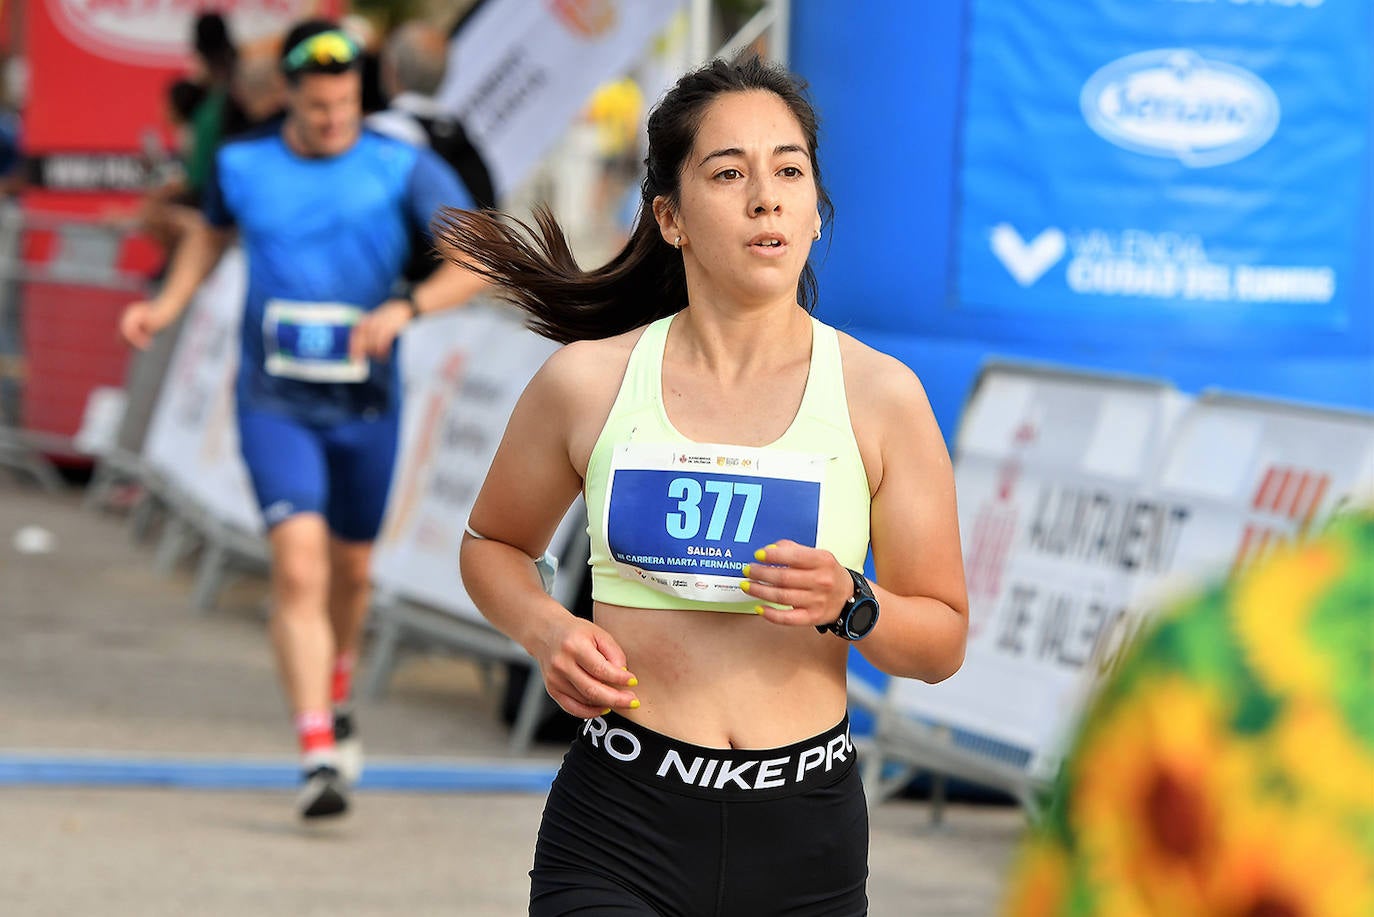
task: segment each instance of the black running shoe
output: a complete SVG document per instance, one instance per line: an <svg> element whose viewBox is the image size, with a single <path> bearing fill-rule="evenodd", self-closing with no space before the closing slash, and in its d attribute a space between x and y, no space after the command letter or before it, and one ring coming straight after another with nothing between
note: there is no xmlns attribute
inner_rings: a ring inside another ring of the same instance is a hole
<svg viewBox="0 0 1374 917"><path fill-rule="evenodd" d="M304 775L304 785L297 800L297 809L301 817L308 820L342 815L347 811L348 803L339 771L332 766L320 765Z"/></svg>
<svg viewBox="0 0 1374 917"><path fill-rule="evenodd" d="M333 726L338 770L344 782L349 786L355 786L361 777L363 766L363 749L351 712L340 710L334 712Z"/></svg>

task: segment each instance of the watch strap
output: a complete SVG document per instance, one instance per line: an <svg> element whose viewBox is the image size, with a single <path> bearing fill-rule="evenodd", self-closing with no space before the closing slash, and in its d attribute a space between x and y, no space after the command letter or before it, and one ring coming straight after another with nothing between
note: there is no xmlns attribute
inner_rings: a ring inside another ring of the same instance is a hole
<svg viewBox="0 0 1374 917"><path fill-rule="evenodd" d="M871 588L863 574L850 568L845 568L853 581L854 589L853 593L847 598L835 620L826 625L815 625L817 631L822 634L831 633L842 636L840 625L857 601L862 598L874 599L874 595Z"/></svg>
<svg viewBox="0 0 1374 917"><path fill-rule="evenodd" d="M412 320L420 317L421 313L415 297L415 288L409 285L404 291L399 298L406 302L409 307Z"/></svg>

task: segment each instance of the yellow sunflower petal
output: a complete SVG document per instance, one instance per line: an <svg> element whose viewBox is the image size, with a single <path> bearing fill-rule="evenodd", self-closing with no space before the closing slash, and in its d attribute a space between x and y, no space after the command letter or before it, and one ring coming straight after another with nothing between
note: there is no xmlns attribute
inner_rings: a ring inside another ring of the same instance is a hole
<svg viewBox="0 0 1374 917"><path fill-rule="evenodd" d="M1228 813L1216 868L1209 874L1207 895L1210 914L1286 914L1295 917L1366 917L1374 912L1374 863L1337 821L1308 811L1264 802Z"/></svg>
<svg viewBox="0 0 1374 917"><path fill-rule="evenodd" d="M1325 694L1330 690L1332 679L1330 662L1311 642L1305 631L1317 599L1345 568L1348 558L1340 543L1323 542L1308 544L1279 554L1243 575L1235 585L1235 624L1244 653L1265 684L1277 693L1310 696Z"/></svg>
<svg viewBox="0 0 1374 917"><path fill-rule="evenodd" d="M1354 810L1367 813L1374 812L1374 756L1352 734L1335 710L1326 705L1312 702L1297 702L1286 711L1275 726L1272 738L1277 762L1298 787L1299 791L1336 810Z"/></svg>
<svg viewBox="0 0 1374 917"><path fill-rule="evenodd" d="M1019 853L1009 884L1008 893L1003 910L1004 917L1057 917L1065 913L1069 878L1067 854L1061 847L1044 838L1036 837L1026 842Z"/></svg>

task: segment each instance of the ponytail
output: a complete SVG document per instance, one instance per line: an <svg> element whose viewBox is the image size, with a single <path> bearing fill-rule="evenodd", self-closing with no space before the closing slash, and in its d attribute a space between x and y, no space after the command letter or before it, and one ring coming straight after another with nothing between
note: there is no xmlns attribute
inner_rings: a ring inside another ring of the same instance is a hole
<svg viewBox="0 0 1374 917"><path fill-rule="evenodd" d="M531 330L560 343L611 337L681 310L687 305L685 274L681 254L664 243L648 210L642 212L625 247L610 262L595 270L583 271L576 262L561 227L547 208L542 206L534 211L535 226L509 216L504 221L496 211L466 211L445 207L435 220L435 238L453 259L499 286L499 295L526 311Z"/></svg>

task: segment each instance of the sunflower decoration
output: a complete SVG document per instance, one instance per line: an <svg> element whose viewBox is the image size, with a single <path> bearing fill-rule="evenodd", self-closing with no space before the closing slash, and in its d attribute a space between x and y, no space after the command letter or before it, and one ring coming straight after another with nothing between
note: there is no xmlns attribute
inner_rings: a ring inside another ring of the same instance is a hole
<svg viewBox="0 0 1374 917"><path fill-rule="evenodd" d="M1011 884L1019 890L1016 914L1020 917L1051 917L1065 913L1071 890L1070 863L1065 849L1047 838L1035 837L1028 839L1014 867Z"/></svg>
<svg viewBox="0 0 1374 917"><path fill-rule="evenodd" d="M1249 808L1236 808L1224 824L1217 860L1207 880L1205 914L1251 917L1366 917L1374 913L1374 891L1371 887L1371 852L1325 813L1303 806L1263 799Z"/></svg>
<svg viewBox="0 0 1374 917"><path fill-rule="evenodd" d="M1042 819L1030 829L1010 881L1004 912L1012 917L1368 917L1374 916L1374 509L1340 516L1322 533L1194 597L1153 622L1097 694L1058 775Z"/></svg>

